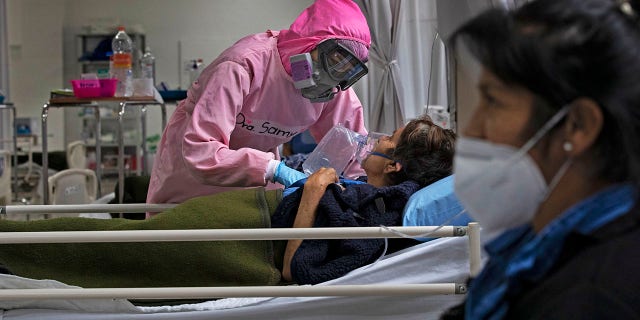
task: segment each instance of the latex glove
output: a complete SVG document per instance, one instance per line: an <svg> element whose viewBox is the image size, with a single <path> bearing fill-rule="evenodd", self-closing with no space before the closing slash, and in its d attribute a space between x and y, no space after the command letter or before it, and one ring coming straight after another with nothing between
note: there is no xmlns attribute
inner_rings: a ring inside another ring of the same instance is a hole
<svg viewBox="0 0 640 320"><path fill-rule="evenodd" d="M291 168L285 165L284 162L281 162L276 169L273 178L274 181L284 185L286 189L299 180L307 178L305 174L301 172Z"/></svg>

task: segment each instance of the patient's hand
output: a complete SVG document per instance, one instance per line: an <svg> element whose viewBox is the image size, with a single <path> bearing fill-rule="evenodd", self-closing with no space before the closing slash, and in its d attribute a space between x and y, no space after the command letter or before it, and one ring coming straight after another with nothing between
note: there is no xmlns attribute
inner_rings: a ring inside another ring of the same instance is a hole
<svg viewBox="0 0 640 320"><path fill-rule="evenodd" d="M339 182L339 178L334 168L327 168L323 167L318 170L308 177L305 186L305 191L307 190L315 192L320 192L324 193L328 185L330 184Z"/></svg>
<svg viewBox="0 0 640 320"><path fill-rule="evenodd" d="M293 226L295 228L309 228L313 226L316 216L316 211L320 200L324 194L328 185L339 181L336 171L332 168L321 168L308 177L305 183L302 196ZM292 281L290 265L292 258L302 242L302 239L292 239L287 242L285 250L283 264L283 278L288 281Z"/></svg>

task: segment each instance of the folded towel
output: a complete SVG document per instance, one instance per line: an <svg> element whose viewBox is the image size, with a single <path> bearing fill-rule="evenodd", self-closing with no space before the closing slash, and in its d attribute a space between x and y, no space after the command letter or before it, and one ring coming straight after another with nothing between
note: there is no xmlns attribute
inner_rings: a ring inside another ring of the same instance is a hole
<svg viewBox="0 0 640 320"><path fill-rule="evenodd" d="M84 287L145 287L200 286L277 285L280 281L280 270L284 241L209 241L205 242L94 243L50 244L10 244L0 245L0 262L16 275L36 279L53 279L72 285ZM270 218L281 199L282 192L278 190L266 191L261 187L195 198L146 220L66 218L32 221L16 221L0 220L0 232L72 231L97 230L137 230L270 228Z"/></svg>

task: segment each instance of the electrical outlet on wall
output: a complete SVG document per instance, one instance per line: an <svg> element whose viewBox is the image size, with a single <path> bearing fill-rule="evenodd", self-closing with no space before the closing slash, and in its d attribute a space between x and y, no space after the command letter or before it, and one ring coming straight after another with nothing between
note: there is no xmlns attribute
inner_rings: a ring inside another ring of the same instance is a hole
<svg viewBox="0 0 640 320"><path fill-rule="evenodd" d="M197 58L195 59L191 59L184 61L183 62L183 69L187 74L189 80L188 85L189 86L194 82L195 82L200 74L200 73L205 66L202 58Z"/></svg>
<svg viewBox="0 0 640 320"><path fill-rule="evenodd" d="M423 107L423 112L427 114L433 121L436 124L440 126L445 129L450 129L450 115L444 106L436 105L429 105Z"/></svg>

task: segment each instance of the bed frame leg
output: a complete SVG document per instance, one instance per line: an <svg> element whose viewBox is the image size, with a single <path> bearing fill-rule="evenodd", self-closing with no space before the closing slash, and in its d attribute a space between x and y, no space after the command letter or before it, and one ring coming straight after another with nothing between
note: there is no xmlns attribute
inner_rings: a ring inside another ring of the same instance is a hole
<svg viewBox="0 0 640 320"><path fill-rule="evenodd" d="M480 225L476 222L470 222L468 225L469 249L470 269L470 278L475 278L482 268L481 254L480 229Z"/></svg>

